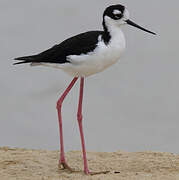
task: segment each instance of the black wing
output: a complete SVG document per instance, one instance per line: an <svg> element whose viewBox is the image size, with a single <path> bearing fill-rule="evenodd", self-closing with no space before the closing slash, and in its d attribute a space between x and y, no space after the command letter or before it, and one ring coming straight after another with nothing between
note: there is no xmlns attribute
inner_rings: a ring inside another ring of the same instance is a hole
<svg viewBox="0 0 179 180"><path fill-rule="evenodd" d="M56 45L49 49L39 54L30 56L21 57L15 58L15 60L19 60L21 61L13 64L32 63L42 63L40 62L47 63L61 63L59 64L65 63L69 63L68 59L67 61L67 56L72 55L76 55L85 54L92 51L96 48L98 41L98 37L103 34L103 31L90 31L88 32L79 34L64 41L58 45Z"/></svg>

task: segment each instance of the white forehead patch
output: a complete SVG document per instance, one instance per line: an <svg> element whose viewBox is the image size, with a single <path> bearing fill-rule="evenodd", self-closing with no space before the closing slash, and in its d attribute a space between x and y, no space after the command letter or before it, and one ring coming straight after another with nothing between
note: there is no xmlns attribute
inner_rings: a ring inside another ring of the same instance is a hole
<svg viewBox="0 0 179 180"><path fill-rule="evenodd" d="M114 15L121 14L121 11L117 10L114 10L113 13Z"/></svg>

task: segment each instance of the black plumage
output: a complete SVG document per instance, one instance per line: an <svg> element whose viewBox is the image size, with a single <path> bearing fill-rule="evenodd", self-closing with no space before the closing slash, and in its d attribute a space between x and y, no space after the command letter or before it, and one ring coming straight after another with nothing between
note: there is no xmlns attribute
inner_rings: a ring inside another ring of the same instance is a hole
<svg viewBox="0 0 179 180"><path fill-rule="evenodd" d="M104 32L102 31L88 31L90 32L82 33L80 34L72 37L64 41L58 45L53 46L53 47L39 54L30 56L27 56L15 58L15 60L18 60L21 61L13 64L32 63L61 63L59 64L66 63L70 63L68 60L67 56L72 55L76 55L85 54L91 52L96 48L98 41L99 35L105 36Z"/></svg>

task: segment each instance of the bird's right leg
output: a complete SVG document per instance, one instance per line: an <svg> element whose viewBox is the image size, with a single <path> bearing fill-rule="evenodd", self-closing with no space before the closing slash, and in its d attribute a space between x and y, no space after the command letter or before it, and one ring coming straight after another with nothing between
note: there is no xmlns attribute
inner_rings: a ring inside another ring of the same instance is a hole
<svg viewBox="0 0 179 180"><path fill-rule="evenodd" d="M58 115L59 123L60 139L60 153L59 168L63 167L65 169L69 169L67 170L73 171L68 165L66 162L65 157L64 151L63 138L62 120L61 112L62 104L65 98L69 92L72 88L76 81L77 81L78 77L75 77L71 82L65 91L62 95L57 102L57 107Z"/></svg>

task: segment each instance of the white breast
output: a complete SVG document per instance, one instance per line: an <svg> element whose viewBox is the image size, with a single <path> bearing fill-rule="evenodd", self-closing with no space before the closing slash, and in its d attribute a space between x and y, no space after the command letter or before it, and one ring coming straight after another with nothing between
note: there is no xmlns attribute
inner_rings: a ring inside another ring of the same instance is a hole
<svg viewBox="0 0 179 180"><path fill-rule="evenodd" d="M71 63L59 64L42 64L44 65L62 69L63 70L69 74L73 76L86 77L104 70L110 66L118 61L125 49L125 38L122 31L118 28L116 32L115 31L110 41L107 45L101 40L101 37L99 37L99 41L95 50L94 51L87 54L75 55L71 55L67 57L70 62Z"/></svg>
<svg viewBox="0 0 179 180"><path fill-rule="evenodd" d="M118 29L118 31L117 35L113 37L108 45L106 45L103 41L99 41L97 47L94 51L87 54L81 55L72 55L68 57L68 60L72 63L61 65L61 68L66 72L73 76L81 76L85 77L100 72L104 70L118 61L120 58L125 49L125 39L123 34L121 30Z"/></svg>

